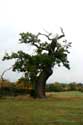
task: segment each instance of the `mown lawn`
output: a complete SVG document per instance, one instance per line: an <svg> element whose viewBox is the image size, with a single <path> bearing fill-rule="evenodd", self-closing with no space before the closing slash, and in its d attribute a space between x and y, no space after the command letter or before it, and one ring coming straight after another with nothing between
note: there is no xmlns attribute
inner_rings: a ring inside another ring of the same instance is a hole
<svg viewBox="0 0 83 125"><path fill-rule="evenodd" d="M83 125L83 93L79 92L59 92L61 93L56 93L48 94L48 99L32 99L26 96L27 97L18 96L20 97L5 98L1 98L0 101L0 125Z"/></svg>

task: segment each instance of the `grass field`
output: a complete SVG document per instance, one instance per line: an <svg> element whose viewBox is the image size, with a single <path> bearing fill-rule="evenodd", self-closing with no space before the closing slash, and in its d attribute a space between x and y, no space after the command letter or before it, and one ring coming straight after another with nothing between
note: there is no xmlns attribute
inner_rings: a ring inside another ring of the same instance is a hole
<svg viewBox="0 0 83 125"><path fill-rule="evenodd" d="M32 99L27 96L9 97L5 98L1 98L0 101L0 125L83 125L83 93L79 92L61 92L59 93L48 93L48 99Z"/></svg>

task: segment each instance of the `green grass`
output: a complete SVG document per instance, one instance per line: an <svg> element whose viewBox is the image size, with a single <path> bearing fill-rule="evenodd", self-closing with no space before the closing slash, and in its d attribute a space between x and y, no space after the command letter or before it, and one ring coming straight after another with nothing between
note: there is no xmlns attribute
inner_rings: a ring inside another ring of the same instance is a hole
<svg viewBox="0 0 83 125"><path fill-rule="evenodd" d="M35 100L30 98L26 96L26 97L19 96L19 97L12 98L0 99L0 125L83 125L83 93L79 92L62 92L58 93L54 93L50 94L49 95L48 99L35 99Z"/></svg>

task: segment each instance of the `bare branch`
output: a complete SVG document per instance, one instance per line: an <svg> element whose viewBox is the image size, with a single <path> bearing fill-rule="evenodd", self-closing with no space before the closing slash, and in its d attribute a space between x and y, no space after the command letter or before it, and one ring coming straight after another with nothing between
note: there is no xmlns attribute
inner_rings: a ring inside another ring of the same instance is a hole
<svg viewBox="0 0 83 125"><path fill-rule="evenodd" d="M49 35L52 35L52 33L49 33L46 29L42 29Z"/></svg>
<svg viewBox="0 0 83 125"><path fill-rule="evenodd" d="M38 33L37 36L38 37L40 35L42 35L48 38L48 40L53 40L55 38L51 38L49 37L53 34L48 32L44 29L45 32L49 34L47 35L42 33ZM55 39L58 40L62 38L63 37L65 37L65 35L62 27L60 28L62 35L58 36L60 35L57 34Z"/></svg>
<svg viewBox="0 0 83 125"><path fill-rule="evenodd" d="M48 40L53 40L49 37L53 34L49 33L48 35L40 33L39 34L38 32L37 37L41 35L44 36L48 38Z"/></svg>
<svg viewBox="0 0 83 125"><path fill-rule="evenodd" d="M6 72L12 68L12 67L7 68L9 69L4 70L2 74L1 75L1 80L4 81L4 78L3 77Z"/></svg>
<svg viewBox="0 0 83 125"><path fill-rule="evenodd" d="M61 34L58 38L57 36L57 40L62 39L60 38L65 37L65 35L63 29L64 28L60 28L61 30L62 36Z"/></svg>

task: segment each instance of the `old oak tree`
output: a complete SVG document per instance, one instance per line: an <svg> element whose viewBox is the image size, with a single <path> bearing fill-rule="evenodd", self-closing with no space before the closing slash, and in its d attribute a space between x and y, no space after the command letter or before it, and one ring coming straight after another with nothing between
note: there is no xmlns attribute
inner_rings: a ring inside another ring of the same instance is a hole
<svg viewBox="0 0 83 125"><path fill-rule="evenodd" d="M24 74L24 78L27 79L28 82L32 83L33 88L35 91L35 97L38 98L44 98L46 97L45 92L45 87L47 79L52 75L53 71L53 67L56 65L60 66L62 63L66 68L70 69L68 58L69 48L71 47L71 43L66 40L62 39L66 36L65 35L62 28L61 29L61 35L58 34L54 36L52 33L44 33L46 34L39 33L35 35L29 32L24 33L20 33L20 40L19 38L20 43L24 43L31 46L33 49L34 53L32 54L26 53L22 51L15 52L10 55L7 52L3 58L3 60L6 60L15 59L15 62L12 68L13 71L17 71L25 73Z"/></svg>

